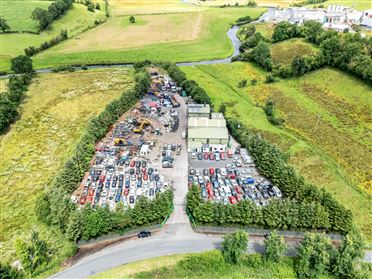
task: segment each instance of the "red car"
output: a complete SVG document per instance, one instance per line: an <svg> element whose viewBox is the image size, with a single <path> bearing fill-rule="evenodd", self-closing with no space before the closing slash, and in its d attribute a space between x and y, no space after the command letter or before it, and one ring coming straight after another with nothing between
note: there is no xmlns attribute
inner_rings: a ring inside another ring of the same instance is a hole
<svg viewBox="0 0 372 279"><path fill-rule="evenodd" d="M145 181L149 180L148 179L148 175L145 173L144 172L143 179Z"/></svg>
<svg viewBox="0 0 372 279"><path fill-rule="evenodd" d="M230 148L227 152L227 156L228 158L232 158L233 157L233 153L231 149Z"/></svg>
<svg viewBox="0 0 372 279"><path fill-rule="evenodd" d="M236 186L235 189L238 194L242 194L242 192L240 188L241 187Z"/></svg>
<svg viewBox="0 0 372 279"><path fill-rule="evenodd" d="M229 200L231 204L236 204L237 202L236 198L233 196L229 196Z"/></svg>
<svg viewBox="0 0 372 279"><path fill-rule="evenodd" d="M94 191L91 187L88 192L88 197L93 197L94 193Z"/></svg>
<svg viewBox="0 0 372 279"><path fill-rule="evenodd" d="M213 152L212 151L209 155L209 159L212 160L214 160L215 157Z"/></svg>
<svg viewBox="0 0 372 279"><path fill-rule="evenodd" d="M210 168L209 171L209 172L212 177L215 173L215 172L214 168Z"/></svg>
<svg viewBox="0 0 372 279"><path fill-rule="evenodd" d="M212 189L212 185L211 182L207 182L206 187L208 189Z"/></svg>
<svg viewBox="0 0 372 279"><path fill-rule="evenodd" d="M228 173L228 177L231 179L235 179L236 177L234 172L233 171L229 171Z"/></svg>
<svg viewBox="0 0 372 279"><path fill-rule="evenodd" d="M80 204L83 205L85 204L87 197L85 196L81 196L80 200Z"/></svg>
<svg viewBox="0 0 372 279"><path fill-rule="evenodd" d="M204 160L208 160L209 158L208 153L204 153Z"/></svg>
<svg viewBox="0 0 372 279"><path fill-rule="evenodd" d="M128 196L129 192L129 189L126 188L124 191L124 195L127 196Z"/></svg>
<svg viewBox="0 0 372 279"><path fill-rule="evenodd" d="M242 198L240 194L238 194L236 198L238 202L242 201Z"/></svg>
<svg viewBox="0 0 372 279"><path fill-rule="evenodd" d="M86 199L86 203L92 204L93 200L93 196L88 196Z"/></svg>
<svg viewBox="0 0 372 279"><path fill-rule="evenodd" d="M133 159L130 163L130 167L133 168L135 165L135 161Z"/></svg>
<svg viewBox="0 0 372 279"><path fill-rule="evenodd" d="M99 178L99 180L102 184L105 180L105 175L101 175Z"/></svg>
<svg viewBox="0 0 372 279"><path fill-rule="evenodd" d="M220 152L220 158L221 160L225 160L225 153L224 152Z"/></svg>

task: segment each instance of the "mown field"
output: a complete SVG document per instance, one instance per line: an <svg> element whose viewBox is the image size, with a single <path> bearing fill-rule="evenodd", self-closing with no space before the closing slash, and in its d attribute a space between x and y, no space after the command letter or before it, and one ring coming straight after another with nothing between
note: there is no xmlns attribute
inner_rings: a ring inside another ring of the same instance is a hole
<svg viewBox="0 0 372 279"><path fill-rule="evenodd" d="M352 210L357 224L361 227L369 242L372 241L372 230L371 185L370 176L371 170L369 154L372 136L371 127L371 109L372 105L370 98L371 87L356 79L338 70L326 68L313 72L301 78L285 80L271 84L264 83L265 73L259 68L253 65L245 63L234 63L229 65L213 65L182 68L190 79L196 80L207 92L211 97L216 109L224 102L228 104L227 114L237 118L262 135L271 142L276 143L280 148L291 156L290 161L305 178L316 185L324 187L331 192L348 208ZM275 103L276 113L286 121L282 128L271 125L268 121L262 107L270 97ZM243 79L248 79L248 87L239 89L238 83ZM249 84L252 79L257 79L258 83L254 85Z"/></svg>
<svg viewBox="0 0 372 279"><path fill-rule="evenodd" d="M132 84L132 70L123 69L96 70L72 73L41 74L34 78L32 83L21 106L20 119L13 124L9 132L1 137L0 183L1 187L0 205L1 209L0 249L3 260L13 257L13 242L16 238L28 235L31 228L40 228L53 241L52 233L56 233L50 228L46 228L37 222L34 213L35 202L38 196L50 183L72 151L90 118L98 114L109 102L117 97ZM61 237L57 232L55 242Z"/></svg>
<svg viewBox="0 0 372 279"><path fill-rule="evenodd" d="M198 5L207 6L217 6L228 5L233 6L237 3L241 6L247 6L249 0L208 0L204 1L196 0L189 0L189 1ZM260 6L266 6L283 7L287 7L297 2L299 2L295 0L256 0L258 1L253 1L255 2Z"/></svg>
<svg viewBox="0 0 372 279"><path fill-rule="evenodd" d="M357 10L361 11L369 9L371 9L372 7L371 1L367 0L328 0L324 3L323 3L325 7L327 7L332 4L336 4L341 5L352 7Z"/></svg>
<svg viewBox="0 0 372 279"><path fill-rule="evenodd" d="M197 39L201 30L201 26L203 18L203 13L192 13L145 15L136 16L136 23L132 25L129 21L129 17L116 17L108 22L96 28L90 30L78 36L55 48L53 52L64 53L71 53L85 51L113 50L134 48L164 42L192 41Z"/></svg>
<svg viewBox="0 0 372 279"><path fill-rule="evenodd" d="M44 31L39 34L20 33L12 34L0 34L1 47L0 60L0 70L9 70L10 66L10 59L18 55L24 54L24 49L30 46L35 46L37 47L44 42L50 40L58 35L61 30L68 30L68 37L72 37L83 32L87 29L95 26L95 20L102 20L106 17L103 11L97 11L93 13L87 11L86 6L79 4L73 4L72 8L62 17L56 21ZM23 3L27 3L30 1L19 1L19 6L23 6ZM8 1L13 3L18 1ZM46 1L38 1L43 3ZM16 11L17 7L13 7ZM18 17L22 19L22 16Z"/></svg>
<svg viewBox="0 0 372 279"><path fill-rule="evenodd" d="M38 26L37 22L31 19L31 15L33 11L36 7L47 9L52 2L50 1L21 1L5 0L1 2L0 16L5 18L12 31L27 31L38 32Z"/></svg>
<svg viewBox="0 0 372 279"><path fill-rule="evenodd" d="M63 64L86 63L125 62L133 62L146 59L177 62L182 61L194 61L227 57L233 53L231 43L227 37L226 32L229 28L231 23L240 17L247 15L257 17L266 10L260 8L254 9L250 8L228 9L211 8L203 13L200 30L196 39L188 41L172 42L152 43L147 38L146 33L137 36L139 42L146 42L146 46L129 49L125 49L126 42L122 42L124 50L104 50L87 52L82 50L78 52L70 53L59 53L70 42L65 42L57 46L37 55L33 58L36 66L40 68L48 67ZM129 28L136 28L134 25Z"/></svg>
<svg viewBox="0 0 372 279"><path fill-rule="evenodd" d="M273 59L275 63L286 64L291 64L293 60L296 56L300 56L300 57L317 53L317 47L307 42L303 39L290 39L285 41L273 44L270 45L270 51Z"/></svg>
<svg viewBox="0 0 372 279"><path fill-rule="evenodd" d="M110 10L112 16L120 16L132 14L157 14L174 13L192 11L200 11L200 7L194 5L190 5L184 4L179 0L158 0L154 1L144 0L110 0Z"/></svg>
<svg viewBox="0 0 372 279"><path fill-rule="evenodd" d="M294 260L288 257L283 257L279 263L271 263L266 262L260 257L255 256L254 261L252 256L244 258L241 264L235 265L226 264L220 251L213 250L207 252L191 254L166 256L128 264L100 273L88 278L132 278L151 279L156 278L160 279L181 278L207 278L205 279L228 278L243 279L250 278L261 279L284 278L288 279L293 278L297 278L294 269ZM327 276L320 276L321 279L332 278Z"/></svg>

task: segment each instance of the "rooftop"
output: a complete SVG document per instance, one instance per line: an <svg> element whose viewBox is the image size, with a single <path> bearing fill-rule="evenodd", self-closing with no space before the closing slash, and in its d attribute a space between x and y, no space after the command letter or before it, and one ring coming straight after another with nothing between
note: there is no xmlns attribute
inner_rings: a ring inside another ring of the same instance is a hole
<svg viewBox="0 0 372 279"><path fill-rule="evenodd" d="M226 127L226 123L225 119L213 119L198 117L192 117L188 119L188 127L191 128L195 128L199 127L203 128L214 127Z"/></svg>
<svg viewBox="0 0 372 279"><path fill-rule="evenodd" d="M228 131L226 127L220 127L206 128L202 127L204 128L197 128L189 129L188 132L188 138L205 139L209 138L210 139L228 139Z"/></svg>
<svg viewBox="0 0 372 279"><path fill-rule="evenodd" d="M210 108L209 104L189 104L188 107L188 113L210 113Z"/></svg>

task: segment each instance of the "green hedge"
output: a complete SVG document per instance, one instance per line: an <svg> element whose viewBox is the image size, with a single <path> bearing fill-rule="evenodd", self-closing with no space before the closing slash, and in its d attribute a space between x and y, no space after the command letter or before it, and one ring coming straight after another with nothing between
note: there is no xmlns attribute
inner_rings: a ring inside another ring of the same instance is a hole
<svg viewBox="0 0 372 279"><path fill-rule="evenodd" d="M0 94L0 134L5 132L12 122L14 122L18 115L18 108L24 96L24 94L27 90L32 78L32 74L24 74L17 76L10 76L8 84L8 88L6 92Z"/></svg>

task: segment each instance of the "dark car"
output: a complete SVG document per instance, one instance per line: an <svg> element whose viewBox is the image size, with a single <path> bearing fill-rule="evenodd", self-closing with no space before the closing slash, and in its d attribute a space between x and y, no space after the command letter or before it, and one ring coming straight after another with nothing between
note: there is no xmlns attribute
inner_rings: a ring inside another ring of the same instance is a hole
<svg viewBox="0 0 372 279"><path fill-rule="evenodd" d="M201 159L202 161L203 157L202 153L198 153L198 154L197 156L200 161Z"/></svg>
<svg viewBox="0 0 372 279"><path fill-rule="evenodd" d="M149 231L142 231L138 233L138 238L143 238L150 237L151 236L151 232Z"/></svg>
<svg viewBox="0 0 372 279"><path fill-rule="evenodd" d="M148 174L151 175L153 172L153 168L149 168L148 170Z"/></svg>
<svg viewBox="0 0 372 279"><path fill-rule="evenodd" d="M204 160L208 160L209 158L208 153L204 153L203 158L204 156Z"/></svg>
<svg viewBox="0 0 372 279"><path fill-rule="evenodd" d="M209 174L208 169L203 169L203 175L208 176Z"/></svg>
<svg viewBox="0 0 372 279"><path fill-rule="evenodd" d="M129 201L132 205L134 202L134 196L130 196L129 199Z"/></svg>
<svg viewBox="0 0 372 279"><path fill-rule="evenodd" d="M137 167L135 168L140 168L141 164L141 161L136 161L135 166Z"/></svg>

